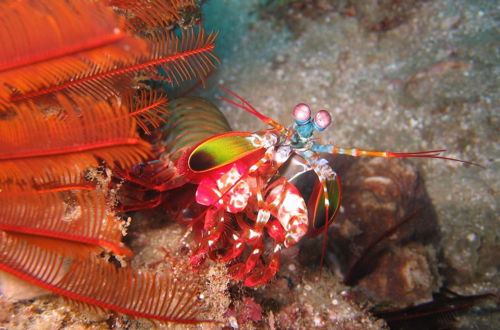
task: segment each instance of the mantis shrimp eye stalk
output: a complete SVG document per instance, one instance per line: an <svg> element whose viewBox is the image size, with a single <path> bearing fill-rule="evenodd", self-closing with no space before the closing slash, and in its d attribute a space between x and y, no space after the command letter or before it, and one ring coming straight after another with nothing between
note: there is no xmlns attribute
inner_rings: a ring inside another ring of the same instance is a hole
<svg viewBox="0 0 500 330"><path fill-rule="evenodd" d="M297 125L303 125L310 121L311 115L311 111L308 105L306 104L301 103L297 105L296 105L293 111L293 114Z"/></svg>
<svg viewBox="0 0 500 330"><path fill-rule="evenodd" d="M331 116L328 111L324 110L321 110L315 115L314 120L314 126L318 131L322 131L328 127L331 123L332 121Z"/></svg>

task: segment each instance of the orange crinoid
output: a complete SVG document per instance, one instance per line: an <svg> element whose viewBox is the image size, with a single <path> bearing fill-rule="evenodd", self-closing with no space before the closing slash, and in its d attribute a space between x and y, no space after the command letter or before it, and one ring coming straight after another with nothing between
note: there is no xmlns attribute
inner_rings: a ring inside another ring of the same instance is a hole
<svg viewBox="0 0 500 330"><path fill-rule="evenodd" d="M132 252L121 243L123 224L115 215L107 200L106 187L86 177L87 170L100 166L129 166L150 156L151 146L138 135L138 125L147 131L162 121L166 112L166 97L134 86L137 76L158 78L157 71L160 66L165 74L161 78L173 84L196 78L203 81L218 61L213 52L216 34L208 34L201 28L188 27L178 36L170 31L184 9L194 10L194 2L169 0L151 2L144 0L118 1L63 0L29 1L6 0L0 3L0 43L2 47L0 53L0 269L32 283L76 301L152 320L191 323L199 322L197 302L198 289L195 284L168 275L139 272L128 267L119 268L100 257L104 251L117 255L129 256Z"/></svg>

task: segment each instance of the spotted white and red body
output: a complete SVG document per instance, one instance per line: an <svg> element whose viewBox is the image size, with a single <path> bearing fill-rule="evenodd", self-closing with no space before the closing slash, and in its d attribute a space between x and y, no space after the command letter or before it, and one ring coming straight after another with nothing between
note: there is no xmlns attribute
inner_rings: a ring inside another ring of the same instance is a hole
<svg viewBox="0 0 500 330"><path fill-rule="evenodd" d="M278 270L281 249L295 244L309 232L309 222L306 202L298 189L285 178L276 178L278 169L289 159L292 149L287 143L283 143L282 135L277 130L268 130L250 135L244 134L231 136L231 141L241 144L248 142L247 149L253 151L245 157L245 162L237 159L227 165L222 163L215 166L209 165L204 177L199 181L196 193L196 202L208 206L211 211L206 213L204 221L204 230L214 233L207 235L207 244L202 244L191 260L197 264L207 252L208 253L221 237L217 230L218 224L212 221L213 214L223 211L239 216L238 226L239 230L233 232L229 240L232 244L222 259L229 262L241 255L247 246L251 249L245 263L235 263L230 270L234 279L245 279L245 284L251 286L267 282ZM255 268L264 250L264 237L266 232L274 242L269 265ZM195 179L200 176L192 168L201 169L200 159L207 161L207 157L195 156L197 164L190 165L194 161L189 158L185 159L187 171L186 177ZM204 141L194 147L190 155L198 155L205 142ZM226 221L224 217L220 217L221 221ZM252 153L260 156L255 158Z"/></svg>

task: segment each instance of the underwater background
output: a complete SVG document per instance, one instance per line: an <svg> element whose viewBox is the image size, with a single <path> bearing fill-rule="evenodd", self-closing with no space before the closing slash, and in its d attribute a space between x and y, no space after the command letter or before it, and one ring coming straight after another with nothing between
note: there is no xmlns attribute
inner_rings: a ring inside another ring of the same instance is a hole
<svg viewBox="0 0 500 330"><path fill-rule="evenodd" d="M292 124L291 110L298 103L308 103L314 111L326 109L332 113L333 123L321 136L321 141L373 150L411 151L447 148L447 156L480 163L484 168L437 160L411 160L424 180L438 224L437 263L441 285L461 294L497 293L500 286L499 265L500 232L498 195L499 187L499 89L499 2L495 1L442 0L438 1L234 1L211 0L205 4L204 21L206 26L220 31L217 50L222 62L209 81L209 87L199 93L213 101L224 111L234 130L255 131L265 126L251 115L216 98L224 93L216 85L222 85L238 93L260 111L284 124ZM498 311L483 323L478 328L496 328L499 323Z"/></svg>
<svg viewBox="0 0 500 330"><path fill-rule="evenodd" d="M324 108L332 113L333 125L316 137L321 141L347 147L401 152L447 149L445 156L477 163L483 167L436 159L389 160L383 159L362 159L339 171L344 189L342 208L329 233L325 268L321 274L318 269L323 237L302 242L284 256L280 273L270 284L256 289L249 289L230 283L224 265L209 262L206 317L220 320L226 328L265 329L325 328L370 329L386 328L388 324L366 311L377 311L391 307L402 308L431 301L436 292L451 292L464 296L499 293L500 237L498 193L499 188L499 75L500 5L498 1L448 0L208 0L202 1L203 25L207 31L220 31L215 50L221 61L204 86L191 93L211 100L223 111L234 130L253 132L267 127L255 117L219 99L228 96L219 86L223 86L239 94L264 114L285 125L293 124L292 111L297 103L308 103L314 112ZM163 258L160 249L175 250L190 245L183 226L147 213L136 215L128 242L136 255L131 264L138 268ZM79 322L89 328L107 328L112 322L90 313L82 313L61 303L42 299L15 309L20 320L12 319L0 300L0 320L11 318L8 326L28 324L34 328L68 328ZM498 305L491 302L480 304L473 299L459 302L476 306L465 313L442 316L458 318L453 327L461 329L497 329L500 325ZM113 317L113 323L132 329L151 328L150 323ZM395 223L401 223L400 233L379 231ZM384 241L371 253L367 252L381 234ZM220 325L202 324L192 328L220 328ZM356 263L361 258L367 267L358 270ZM436 304L434 310L448 306ZM26 314L34 319L26 323Z"/></svg>

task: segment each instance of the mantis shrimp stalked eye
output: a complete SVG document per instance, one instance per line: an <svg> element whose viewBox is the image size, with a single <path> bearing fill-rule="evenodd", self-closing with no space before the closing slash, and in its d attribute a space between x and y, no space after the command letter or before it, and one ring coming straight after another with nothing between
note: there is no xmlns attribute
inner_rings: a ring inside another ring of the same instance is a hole
<svg viewBox="0 0 500 330"><path fill-rule="evenodd" d="M324 110L321 110L315 115L314 119L314 123L315 127L318 131L322 131L328 127L331 123L331 116L328 111Z"/></svg>
<svg viewBox="0 0 500 330"><path fill-rule="evenodd" d="M293 114L297 124L304 124L308 122L310 120L311 116L311 111L308 105L301 103L294 107L294 109Z"/></svg>

